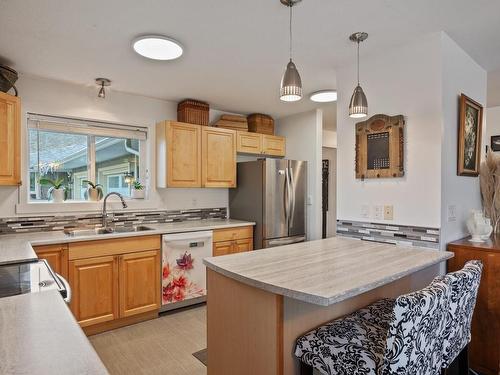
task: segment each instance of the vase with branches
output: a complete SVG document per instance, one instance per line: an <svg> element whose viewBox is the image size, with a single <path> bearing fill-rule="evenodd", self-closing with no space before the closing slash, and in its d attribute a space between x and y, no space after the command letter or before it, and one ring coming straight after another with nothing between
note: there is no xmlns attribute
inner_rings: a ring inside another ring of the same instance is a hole
<svg viewBox="0 0 500 375"><path fill-rule="evenodd" d="M500 233L500 156L496 155L492 152L489 152L486 157L486 160L481 163L480 170L480 185L483 208L485 216L491 220L491 224L493 228L494 233Z"/></svg>

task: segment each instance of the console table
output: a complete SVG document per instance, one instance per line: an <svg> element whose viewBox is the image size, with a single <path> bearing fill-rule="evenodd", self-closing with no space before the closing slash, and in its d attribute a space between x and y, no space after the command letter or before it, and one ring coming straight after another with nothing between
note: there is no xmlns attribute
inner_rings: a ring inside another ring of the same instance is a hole
<svg viewBox="0 0 500 375"><path fill-rule="evenodd" d="M466 238L448 244L447 250L455 253L455 257L448 260L448 271L455 271L462 268L465 263L469 260L477 259L482 261L484 266L477 300L472 323L472 340L469 346L469 359L471 368L483 374L492 375L500 375L500 234L483 243L472 243Z"/></svg>

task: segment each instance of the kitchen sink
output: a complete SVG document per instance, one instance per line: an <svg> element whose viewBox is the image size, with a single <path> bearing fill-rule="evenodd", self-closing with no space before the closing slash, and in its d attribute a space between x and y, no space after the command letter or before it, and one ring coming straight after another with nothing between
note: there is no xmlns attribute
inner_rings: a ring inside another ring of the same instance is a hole
<svg viewBox="0 0 500 375"><path fill-rule="evenodd" d="M71 229L64 230L64 233L69 236L75 237L97 235L103 235L117 233L132 233L145 231L152 230L152 228L142 225L137 226L129 227L118 227L96 228Z"/></svg>

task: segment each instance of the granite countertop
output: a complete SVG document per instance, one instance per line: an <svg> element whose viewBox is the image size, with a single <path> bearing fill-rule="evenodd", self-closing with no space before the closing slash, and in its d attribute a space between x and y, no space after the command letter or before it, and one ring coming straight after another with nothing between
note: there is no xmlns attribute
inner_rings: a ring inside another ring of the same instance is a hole
<svg viewBox="0 0 500 375"><path fill-rule="evenodd" d="M153 229L148 231L104 234L94 234L82 236L70 236L61 231L7 234L9 235L0 235L0 265L14 263L34 261L37 257L31 245L43 245L86 241L139 236L155 235L219 229L252 225L256 223L244 221L228 219L205 219L203 220L189 220L180 222L145 224L143 225Z"/></svg>
<svg viewBox="0 0 500 375"><path fill-rule="evenodd" d="M250 252L217 257L204 258L204 263L210 269L223 275L252 286L277 294L319 305L327 306L355 296L446 260L453 257L453 253L414 247L408 247L337 237Z"/></svg>
<svg viewBox="0 0 500 375"><path fill-rule="evenodd" d="M108 374L105 367L63 300L58 291L47 291L45 292L24 294L0 299L0 331L2 338L0 342L0 374L63 374L68 375L75 374Z"/></svg>

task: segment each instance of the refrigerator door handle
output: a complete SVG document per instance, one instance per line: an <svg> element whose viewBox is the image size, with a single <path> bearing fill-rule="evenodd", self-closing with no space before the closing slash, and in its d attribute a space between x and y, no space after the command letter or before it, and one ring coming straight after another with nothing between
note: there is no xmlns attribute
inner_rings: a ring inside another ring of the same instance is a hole
<svg viewBox="0 0 500 375"><path fill-rule="evenodd" d="M300 236L298 237L282 239L269 240L268 243L268 244L270 247L287 245L296 243L303 242L306 240L305 236Z"/></svg>
<svg viewBox="0 0 500 375"><path fill-rule="evenodd" d="M289 172L287 167L285 170L285 180L284 199L284 203L285 219L287 227L289 227L290 204L290 191L289 176Z"/></svg>
<svg viewBox="0 0 500 375"><path fill-rule="evenodd" d="M291 201L290 207L290 211L289 228L292 228L294 220L295 212L296 197L295 194L295 181L293 175L293 170L291 166L289 169L289 174L291 189L291 197L290 201Z"/></svg>

